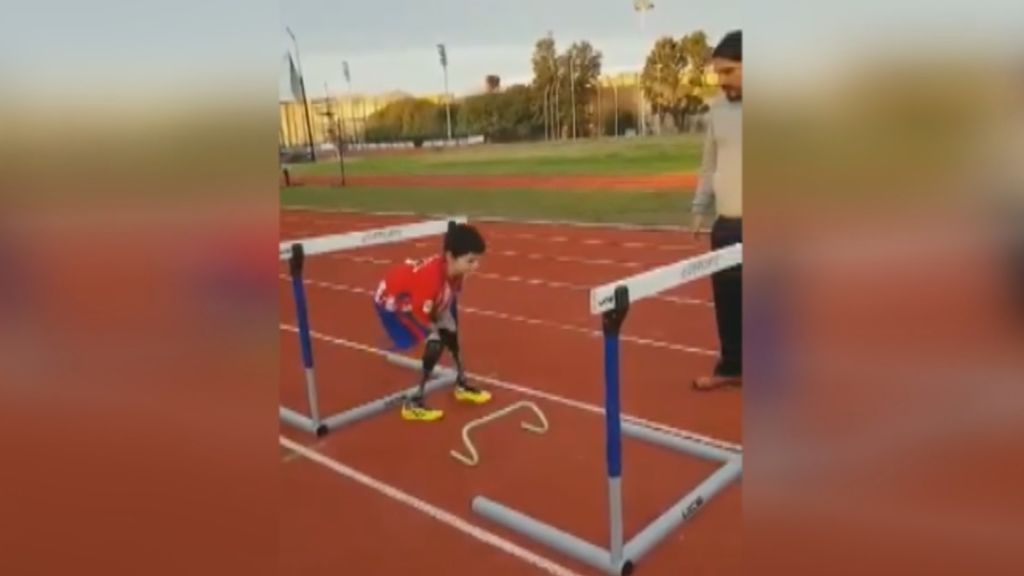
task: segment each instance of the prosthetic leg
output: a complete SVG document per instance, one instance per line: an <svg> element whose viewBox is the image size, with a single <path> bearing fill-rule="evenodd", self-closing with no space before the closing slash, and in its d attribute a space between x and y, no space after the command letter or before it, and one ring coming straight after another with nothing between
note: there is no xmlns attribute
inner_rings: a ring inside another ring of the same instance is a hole
<svg viewBox="0 0 1024 576"><path fill-rule="evenodd" d="M433 332L426 340L422 362L422 372L418 390L406 400L402 408L402 419L413 421L435 421L441 419L444 414L442 410L431 409L426 406L424 398L424 388L439 360L443 352L444 346L438 334Z"/></svg>
<svg viewBox="0 0 1024 576"><path fill-rule="evenodd" d="M490 393L471 386L466 378L461 357L457 331L441 328L438 333L441 341L445 348L447 348L451 354L457 370L457 377L454 394L457 400L477 404L482 404L488 402L491 398Z"/></svg>

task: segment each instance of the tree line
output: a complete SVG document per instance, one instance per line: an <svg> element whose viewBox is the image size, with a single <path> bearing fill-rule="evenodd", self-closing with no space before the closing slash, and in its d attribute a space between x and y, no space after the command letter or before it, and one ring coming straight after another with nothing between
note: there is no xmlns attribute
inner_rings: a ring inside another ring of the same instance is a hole
<svg viewBox="0 0 1024 576"><path fill-rule="evenodd" d="M623 134L639 127L637 106L620 104L618 86L600 86L603 56L588 40L577 41L560 51L551 34L536 41L531 59L533 76L531 83L500 88L500 78L488 75L485 92L450 102L454 134L459 135L482 135L493 142L568 138ZM651 118L661 127L668 122L682 127L689 116L700 113L706 106L705 99L708 89L704 72L710 58L711 49L704 31L697 31L678 38L664 37L657 40L648 55L638 80ZM446 104L423 98L410 97L393 101L367 118L365 140L375 142L445 139L447 133Z"/></svg>

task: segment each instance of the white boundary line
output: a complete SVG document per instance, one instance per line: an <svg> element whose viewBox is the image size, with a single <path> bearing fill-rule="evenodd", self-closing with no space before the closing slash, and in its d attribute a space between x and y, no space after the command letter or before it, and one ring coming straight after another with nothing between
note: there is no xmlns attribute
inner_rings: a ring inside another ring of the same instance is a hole
<svg viewBox="0 0 1024 576"><path fill-rule="evenodd" d="M568 398L562 396L471 372L466 373L474 379L501 388L537 398L541 398L555 403L574 408L597 415L604 415L606 411L602 407L589 403ZM638 425L646 426L660 431L734 452L742 452L742 445L674 427L628 414L622 413L622 419ZM310 331L310 337L330 344L337 345L383 357L387 357L389 353L381 349L337 337L327 335L314 331ZM296 326L280 323L278 329L294 333L299 332Z"/></svg>
<svg viewBox="0 0 1024 576"><path fill-rule="evenodd" d="M495 216L477 215L469 215L470 219L475 221L544 226L558 226L635 231L661 231L668 232L689 233L691 229L683 226L663 225L649 225L618 223L603 223L567 220L518 219ZM394 216L435 218L446 217L442 214L424 213L405 211L364 211L340 208L328 208L312 206L280 206L279 212L306 212L332 214L349 214L394 217Z"/></svg>
<svg viewBox="0 0 1024 576"><path fill-rule="evenodd" d="M443 509L439 508L324 455L294 442L282 436L278 436L280 444L311 461L399 503L407 506L480 542L491 546L536 568L552 576L580 576L580 575L548 559L538 555Z"/></svg>
<svg viewBox="0 0 1024 576"><path fill-rule="evenodd" d="M536 242L561 245L608 246L615 249L641 249L651 251L682 253L699 253L706 252L708 248L697 242L693 242L684 244L631 241L621 241L592 238L586 238L570 239L564 236L551 236L541 233L516 234L494 233L488 233L488 238L493 239ZM337 225L330 220L311 220L311 224L317 226ZM355 225L365 227L360 229L371 229L375 222L356 222ZM420 241L412 244L418 248L427 247L428 243ZM296 232L296 234L310 235L314 232L308 232Z"/></svg>
<svg viewBox="0 0 1024 576"><path fill-rule="evenodd" d="M576 264L591 266L601 266L631 268L638 268L644 265L652 267L656 265L630 261L624 261L608 259L591 259L535 253L521 252L509 250L491 252L491 254L509 258L520 258L530 260L539 260L553 262ZM335 252L323 257L334 259L350 259L354 257L345 254L346 250ZM426 243L416 243L415 248L426 248L433 245Z"/></svg>
<svg viewBox="0 0 1024 576"><path fill-rule="evenodd" d="M579 326L564 324L467 306L460 306L458 311L477 315L529 325L540 326L587 335L595 338L604 336L601 331ZM623 342L703 356L714 357L719 356L718 351L629 335L621 335L619 339ZM364 288L309 279L303 281L304 285L319 288L345 293L372 295L372 291ZM280 281L290 281L289 277L285 275L279 275Z"/></svg>
<svg viewBox="0 0 1024 576"><path fill-rule="evenodd" d="M515 240L538 241L561 244L580 244L588 246L609 246L613 248L638 249L670 251L697 250L702 252L707 250L701 244L694 242L683 244L661 244L648 241L624 241L590 238L571 239L564 236L553 236L539 235L535 233L521 233L515 234L496 233L489 234L489 238ZM314 224L321 222L329 221L314 221Z"/></svg>
<svg viewBox="0 0 1024 576"><path fill-rule="evenodd" d="M503 276L498 274L477 272L473 275L479 278L498 281L520 283L532 286L555 289L562 289L589 292L590 286L574 284L565 282L526 278L518 276ZM714 307L713 302L689 298L659 295L650 299L685 305L696 305L706 307Z"/></svg>
<svg viewBox="0 0 1024 576"><path fill-rule="evenodd" d="M545 288L581 291L589 293L593 286L551 280L527 278L520 276L504 276L499 274L484 272L475 272L472 277L496 281L518 283ZM693 305L705 307L714 307L714 302L684 297L668 296L659 294L648 299L683 305ZM396 260L366 256L349 256L338 254L331 257L356 263L378 265L392 265Z"/></svg>
<svg viewBox="0 0 1024 576"><path fill-rule="evenodd" d="M632 261L622 261L610 259L594 259L538 253L522 252L511 250L495 251L496 254L507 257L522 258L529 260L539 260L597 266L619 266L629 268L639 268L643 263Z"/></svg>

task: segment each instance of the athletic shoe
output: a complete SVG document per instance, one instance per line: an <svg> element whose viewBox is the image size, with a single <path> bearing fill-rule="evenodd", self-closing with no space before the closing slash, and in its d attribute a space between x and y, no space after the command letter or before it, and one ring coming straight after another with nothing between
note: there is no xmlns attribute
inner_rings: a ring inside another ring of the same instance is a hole
<svg viewBox="0 0 1024 576"><path fill-rule="evenodd" d="M491 393L478 389L464 383L460 383L455 386L454 393L456 399L460 401L469 402L476 404L483 404L489 402L491 398Z"/></svg>
<svg viewBox="0 0 1024 576"><path fill-rule="evenodd" d="M409 421L435 421L441 419L444 415L443 411L435 409L431 409L426 406L422 398L410 398L404 403L401 413L403 419Z"/></svg>

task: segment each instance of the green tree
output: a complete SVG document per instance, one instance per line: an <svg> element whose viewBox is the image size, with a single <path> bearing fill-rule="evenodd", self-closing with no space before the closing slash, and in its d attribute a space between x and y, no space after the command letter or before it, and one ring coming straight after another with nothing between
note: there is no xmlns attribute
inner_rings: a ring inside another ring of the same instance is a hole
<svg viewBox="0 0 1024 576"><path fill-rule="evenodd" d="M593 113L594 109L590 104L595 97L602 66L603 55L587 41L580 41L572 44L558 59L559 83L559 118L563 134L572 136L574 116L575 116L576 135L590 133L594 125Z"/></svg>
<svg viewBox="0 0 1024 576"><path fill-rule="evenodd" d="M543 119L539 124L534 116L535 106L535 92L530 86L514 85L501 92L479 94L465 99L461 112L460 122L470 133L484 135L488 141L503 142L527 139L539 136L543 133Z"/></svg>
<svg viewBox="0 0 1024 576"><path fill-rule="evenodd" d="M539 137L543 135L543 122L538 122L534 112L538 104L535 91L525 85L513 85L500 94L504 134L509 140L521 140Z"/></svg>
<svg viewBox="0 0 1024 576"><path fill-rule="evenodd" d="M641 83L646 99L658 121L660 127L664 122L666 115L674 115L681 107L688 90L684 80L684 72L688 63L680 42L671 37L661 37L655 44L647 58L641 76Z"/></svg>
<svg viewBox="0 0 1024 576"><path fill-rule="evenodd" d="M498 93L487 93L468 97L463 102L459 110L458 124L464 127L468 134L482 135L489 139L497 132L499 119L497 101Z"/></svg>
<svg viewBox="0 0 1024 576"><path fill-rule="evenodd" d="M372 141L420 140L441 137L445 134L444 108L426 99L404 98L390 103L383 108L373 113L367 120L367 138Z"/></svg>
<svg viewBox="0 0 1024 576"><path fill-rule="evenodd" d="M709 65L712 51L705 32L698 30L681 38L679 43L687 61L687 67L684 73L684 82L689 88L684 96L681 109L677 111L676 126L683 126L687 116L698 113L706 107L706 101L712 91L706 80L706 71Z"/></svg>
<svg viewBox="0 0 1024 576"><path fill-rule="evenodd" d="M554 116L561 103L560 97L556 107L556 98L558 71L558 59L556 43L550 31L547 36L536 41L532 58L533 78L531 87L534 92L534 120L543 127L546 120L552 125L548 128L551 133L556 133Z"/></svg>
<svg viewBox="0 0 1024 576"><path fill-rule="evenodd" d="M642 89L661 126L667 116L671 116L678 127L683 126L688 115L699 112L704 106L708 90L704 73L709 61L711 51L704 31L696 31L679 39L664 37L658 40L647 57L641 77Z"/></svg>

